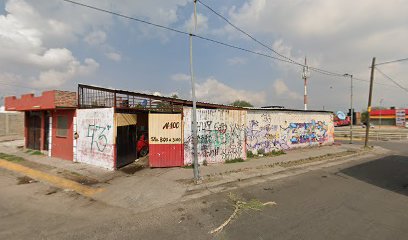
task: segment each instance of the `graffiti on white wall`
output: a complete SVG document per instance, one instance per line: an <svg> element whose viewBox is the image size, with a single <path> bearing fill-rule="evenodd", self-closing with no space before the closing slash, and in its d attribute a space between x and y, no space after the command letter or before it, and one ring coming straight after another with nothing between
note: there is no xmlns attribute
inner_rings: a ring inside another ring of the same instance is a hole
<svg viewBox="0 0 408 240"><path fill-rule="evenodd" d="M110 169L114 169L114 127L114 112L113 108L105 108L101 109L81 109L77 110L77 130L78 136L76 147L77 145L77 161L94 165Z"/></svg>
<svg viewBox="0 0 408 240"><path fill-rule="evenodd" d="M334 128L332 116L330 113L320 113L300 112L292 113L288 112L248 111L247 116L247 126L246 130L247 138L247 150L254 152L256 152L262 149L266 152L270 152L276 150L285 150L293 148L303 147L317 145L329 144L333 142L333 136Z"/></svg>
<svg viewBox="0 0 408 240"><path fill-rule="evenodd" d="M245 132L245 125L246 111L215 109L197 109L197 127L198 157L199 163L206 161L209 163L223 162L226 160L239 158L246 159ZM193 142L192 133L191 108L184 107L183 112L184 120L184 164L189 166L193 161Z"/></svg>

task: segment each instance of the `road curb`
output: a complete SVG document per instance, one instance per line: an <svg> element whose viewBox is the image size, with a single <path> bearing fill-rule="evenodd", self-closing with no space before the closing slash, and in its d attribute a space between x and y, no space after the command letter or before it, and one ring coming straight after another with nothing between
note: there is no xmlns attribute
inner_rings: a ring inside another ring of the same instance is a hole
<svg viewBox="0 0 408 240"><path fill-rule="evenodd" d="M320 160L288 167L271 167L270 169L271 171L263 171L258 173L250 174L230 179L225 179L208 183L204 183L197 185L192 185L188 186L187 191L187 196L190 192L192 196L193 195L202 191L207 190L211 191L213 189L219 188L225 185L232 183L244 181L260 177L269 177L276 174L276 175L285 173L290 171L302 169L309 167L321 165L329 163L335 163L339 162L339 164L353 160L344 161L345 158L362 157L371 154L375 154L376 149L368 150L361 149L357 153L353 153L348 155L330 158L330 157ZM296 161L306 160L307 158L303 159L295 160ZM277 169L274 171L271 169ZM380 152L376 154L381 154ZM229 177L232 175L231 173Z"/></svg>

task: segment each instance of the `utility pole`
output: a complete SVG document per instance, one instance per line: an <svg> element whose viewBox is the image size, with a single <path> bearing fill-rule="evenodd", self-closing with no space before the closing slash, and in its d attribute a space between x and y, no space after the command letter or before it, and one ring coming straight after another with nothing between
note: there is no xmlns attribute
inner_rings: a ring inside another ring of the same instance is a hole
<svg viewBox="0 0 408 240"><path fill-rule="evenodd" d="M367 116L366 133L365 139L365 143L364 147L368 147L368 141L370 126L370 116L371 108L372 94L373 88L374 76L375 62L376 58L374 57L372 61L371 69L370 84L369 95L367 111L368 112Z"/></svg>
<svg viewBox="0 0 408 240"><path fill-rule="evenodd" d="M192 129L193 151L193 158L194 180L197 184L200 180L198 164L198 148L197 127L196 106L195 85L194 77L193 64L193 47L192 42L193 34L191 33L189 34L190 56L190 74L191 76L192 94L193 107L192 112ZM194 2L194 14L196 17L196 0ZM194 31L196 27L196 18L195 18L195 22Z"/></svg>
<svg viewBox="0 0 408 240"><path fill-rule="evenodd" d="M353 75L347 73L342 76L349 76L351 81L350 96L350 142L348 143L352 144L353 134L353 117L354 119L353 112L354 114L353 107Z"/></svg>
<svg viewBox="0 0 408 240"><path fill-rule="evenodd" d="M307 79L310 75L309 69L308 69L306 57L305 58L305 63L303 69L302 77L304 80L304 110L307 110L307 101L308 103L307 98Z"/></svg>

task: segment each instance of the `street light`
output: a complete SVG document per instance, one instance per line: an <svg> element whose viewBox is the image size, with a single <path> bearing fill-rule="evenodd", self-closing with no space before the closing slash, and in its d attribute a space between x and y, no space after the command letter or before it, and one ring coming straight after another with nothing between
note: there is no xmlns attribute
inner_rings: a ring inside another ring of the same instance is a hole
<svg viewBox="0 0 408 240"><path fill-rule="evenodd" d="M350 121L350 144L352 144L353 125L353 75L347 73L342 76L349 77L350 77L351 82L350 95Z"/></svg>

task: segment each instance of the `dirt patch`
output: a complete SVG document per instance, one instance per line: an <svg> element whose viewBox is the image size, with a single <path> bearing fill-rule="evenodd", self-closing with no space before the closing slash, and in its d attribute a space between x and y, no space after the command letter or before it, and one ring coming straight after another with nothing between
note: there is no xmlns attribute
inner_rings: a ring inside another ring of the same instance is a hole
<svg viewBox="0 0 408 240"><path fill-rule="evenodd" d="M27 176L21 176L23 177L18 177L17 180L17 185L27 184L37 182L37 181Z"/></svg>
<svg viewBox="0 0 408 240"><path fill-rule="evenodd" d="M45 193L45 195L51 195L56 193L61 190L61 189L54 187L50 187Z"/></svg>
<svg viewBox="0 0 408 240"><path fill-rule="evenodd" d="M144 169L145 167L142 165L135 164L131 164L129 165L124 167L120 169L120 171L127 174L132 175L139 171Z"/></svg>
<svg viewBox="0 0 408 240"><path fill-rule="evenodd" d="M132 175L146 168L148 168L148 156L146 156L139 159L139 160L126 166L119 169L122 172L129 175Z"/></svg>
<svg viewBox="0 0 408 240"><path fill-rule="evenodd" d="M63 177L68 179L79 183L85 185L89 186L92 185L99 183L99 181L93 178L88 177L75 172L67 171L68 170L64 170L57 173L63 176Z"/></svg>

